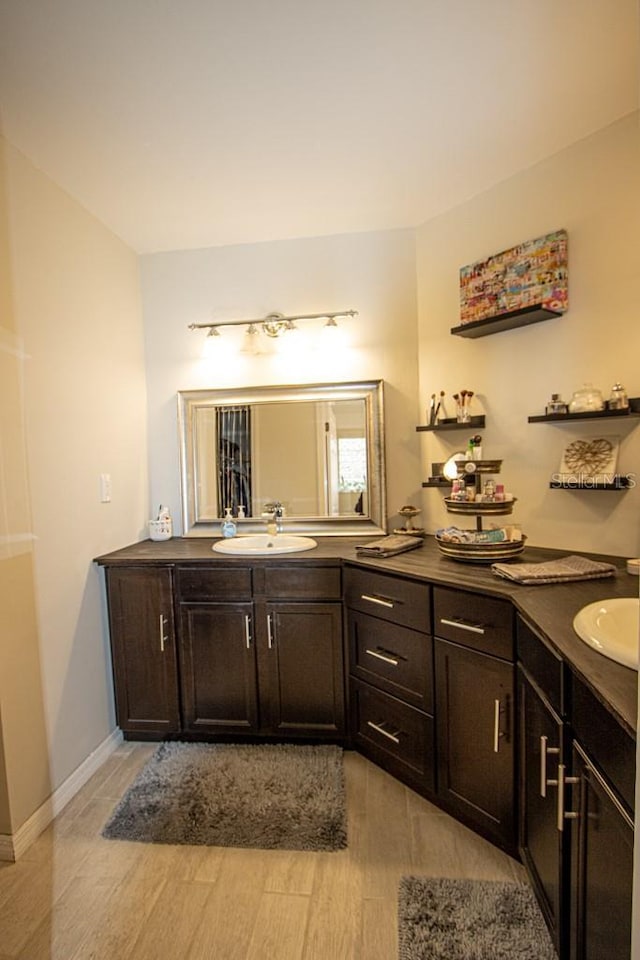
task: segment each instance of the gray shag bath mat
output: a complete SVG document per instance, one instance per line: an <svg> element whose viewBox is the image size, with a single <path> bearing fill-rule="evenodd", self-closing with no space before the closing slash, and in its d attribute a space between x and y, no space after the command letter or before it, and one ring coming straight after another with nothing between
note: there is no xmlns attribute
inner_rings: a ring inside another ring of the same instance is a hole
<svg viewBox="0 0 640 960"><path fill-rule="evenodd" d="M160 745L118 805L103 831L105 838L154 843L319 851L331 851L347 847L346 808L341 747L329 745L229 745L173 742Z"/></svg>
<svg viewBox="0 0 640 960"><path fill-rule="evenodd" d="M409 876L400 880L398 912L400 960L556 960L556 954L533 893L529 886L523 883L426 878Z"/></svg>

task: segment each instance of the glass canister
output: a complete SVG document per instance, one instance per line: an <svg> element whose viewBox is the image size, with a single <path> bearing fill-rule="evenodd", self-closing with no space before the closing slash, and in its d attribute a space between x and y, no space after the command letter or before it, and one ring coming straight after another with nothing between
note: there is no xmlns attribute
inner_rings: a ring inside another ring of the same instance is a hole
<svg viewBox="0 0 640 960"><path fill-rule="evenodd" d="M569 413L578 413L595 412L603 410L605 405L601 391L593 386L591 383L585 383L580 390L575 391L569 404Z"/></svg>
<svg viewBox="0 0 640 960"><path fill-rule="evenodd" d="M619 383L615 383L612 388L610 396L607 405L609 410L624 410L628 408L629 402L625 388Z"/></svg>

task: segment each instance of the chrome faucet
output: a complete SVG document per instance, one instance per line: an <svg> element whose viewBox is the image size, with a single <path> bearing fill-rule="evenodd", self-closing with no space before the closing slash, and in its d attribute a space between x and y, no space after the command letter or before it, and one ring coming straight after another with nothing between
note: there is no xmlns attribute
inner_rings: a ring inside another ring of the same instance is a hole
<svg viewBox="0 0 640 960"><path fill-rule="evenodd" d="M276 529L276 533L281 533L282 529L283 507L280 501L274 501L276 502L266 503L263 510L270 515L270 519L267 521L267 525L275 521Z"/></svg>

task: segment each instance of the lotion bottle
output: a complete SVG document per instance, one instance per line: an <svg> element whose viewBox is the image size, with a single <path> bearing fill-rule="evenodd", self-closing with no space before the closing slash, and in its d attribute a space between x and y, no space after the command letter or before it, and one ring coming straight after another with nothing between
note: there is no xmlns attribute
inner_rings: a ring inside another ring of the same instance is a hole
<svg viewBox="0 0 640 960"><path fill-rule="evenodd" d="M226 538L235 537L237 529L236 524L232 516L230 506L225 509L225 515L221 527L222 536Z"/></svg>

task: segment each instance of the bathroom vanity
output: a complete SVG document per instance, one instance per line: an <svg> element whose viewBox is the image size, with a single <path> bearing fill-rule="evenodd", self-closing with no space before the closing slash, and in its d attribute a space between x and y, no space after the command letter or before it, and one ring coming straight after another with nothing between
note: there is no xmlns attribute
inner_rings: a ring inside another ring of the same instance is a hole
<svg viewBox="0 0 640 960"><path fill-rule="evenodd" d="M599 655L573 633L573 615L586 604L605 597L638 596L638 579L627 574L621 560L616 578L528 587L500 579L483 566L457 563L441 555L431 537L416 551L383 560L357 555L353 538L327 537L315 549L292 556L229 558L212 551L212 540L197 538L135 544L97 559L105 569L118 721L126 739L210 739L269 738L340 742L353 747L525 864L562 960L605 956L610 960L628 960L630 936L637 693L637 673ZM527 561L536 562L562 555L557 551L527 548Z"/></svg>

